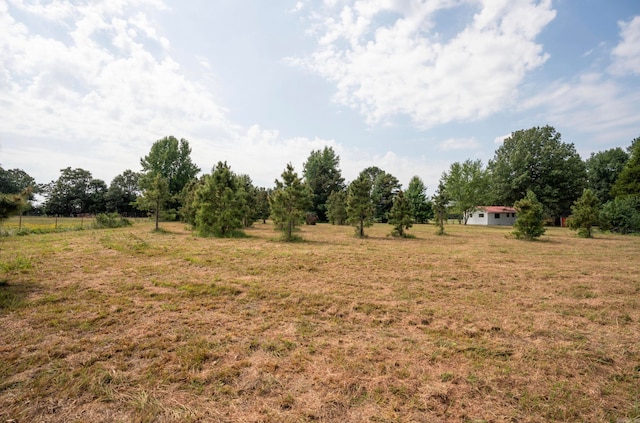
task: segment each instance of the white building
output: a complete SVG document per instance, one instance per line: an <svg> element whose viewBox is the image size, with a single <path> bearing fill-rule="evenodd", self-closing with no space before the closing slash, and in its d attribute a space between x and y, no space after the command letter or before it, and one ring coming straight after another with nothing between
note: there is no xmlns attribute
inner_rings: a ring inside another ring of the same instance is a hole
<svg viewBox="0 0 640 423"><path fill-rule="evenodd" d="M515 223L516 217L516 213L515 208L503 206L478 206L470 215L467 224L472 225L492 225L511 226Z"/></svg>

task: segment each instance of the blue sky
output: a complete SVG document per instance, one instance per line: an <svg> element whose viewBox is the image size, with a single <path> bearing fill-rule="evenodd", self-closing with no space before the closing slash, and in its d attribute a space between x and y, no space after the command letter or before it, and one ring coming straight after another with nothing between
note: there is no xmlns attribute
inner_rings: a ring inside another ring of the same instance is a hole
<svg viewBox="0 0 640 423"><path fill-rule="evenodd" d="M207 173L219 160L226 160L235 172L249 174L256 185L270 187L289 161L300 172L309 152L331 145L340 157L343 176L350 181L365 167L375 165L398 177L405 188L413 174L422 177L431 196L443 171L456 161L479 159L486 163L511 131L549 124L557 128L565 142L574 143L581 156L614 147L627 147L640 133L640 1L634 0L326 0L322 1L206 0L172 1L150 0L64 1L0 0L0 164L6 168L21 168L43 183L56 179L66 166L85 168L107 183L125 169L140 170L139 160L157 139L170 135L189 140L195 162Z"/></svg>

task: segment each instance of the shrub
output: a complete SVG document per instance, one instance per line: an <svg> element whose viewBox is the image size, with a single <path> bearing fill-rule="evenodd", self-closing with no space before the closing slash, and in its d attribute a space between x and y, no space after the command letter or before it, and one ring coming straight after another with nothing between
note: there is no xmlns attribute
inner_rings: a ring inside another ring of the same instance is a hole
<svg viewBox="0 0 640 423"><path fill-rule="evenodd" d="M115 228L122 227L131 226L131 222L117 213L105 213L96 215L95 220L93 227L98 229L103 228Z"/></svg>
<svg viewBox="0 0 640 423"><path fill-rule="evenodd" d="M621 198L619 197L604 204L601 209L600 214L600 229L623 234L636 233L640 233L640 197L634 196Z"/></svg>

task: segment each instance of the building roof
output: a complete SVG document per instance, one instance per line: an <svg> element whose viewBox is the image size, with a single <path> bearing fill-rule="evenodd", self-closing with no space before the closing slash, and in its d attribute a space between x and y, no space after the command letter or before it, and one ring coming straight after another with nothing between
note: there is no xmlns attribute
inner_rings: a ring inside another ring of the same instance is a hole
<svg viewBox="0 0 640 423"><path fill-rule="evenodd" d="M482 210L488 213L515 213L516 211L513 207L501 206L477 206L477 210Z"/></svg>

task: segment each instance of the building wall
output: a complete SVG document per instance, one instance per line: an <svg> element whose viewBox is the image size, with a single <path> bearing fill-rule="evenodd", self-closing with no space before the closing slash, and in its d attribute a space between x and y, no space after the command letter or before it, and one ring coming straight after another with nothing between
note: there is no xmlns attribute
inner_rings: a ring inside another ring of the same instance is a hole
<svg viewBox="0 0 640 423"><path fill-rule="evenodd" d="M476 210L472 213L467 222L467 224L472 225L491 225L508 226L512 226L515 222L516 218L514 213L508 213L504 212L498 213L490 213L483 211ZM500 217L496 217L497 214Z"/></svg>

